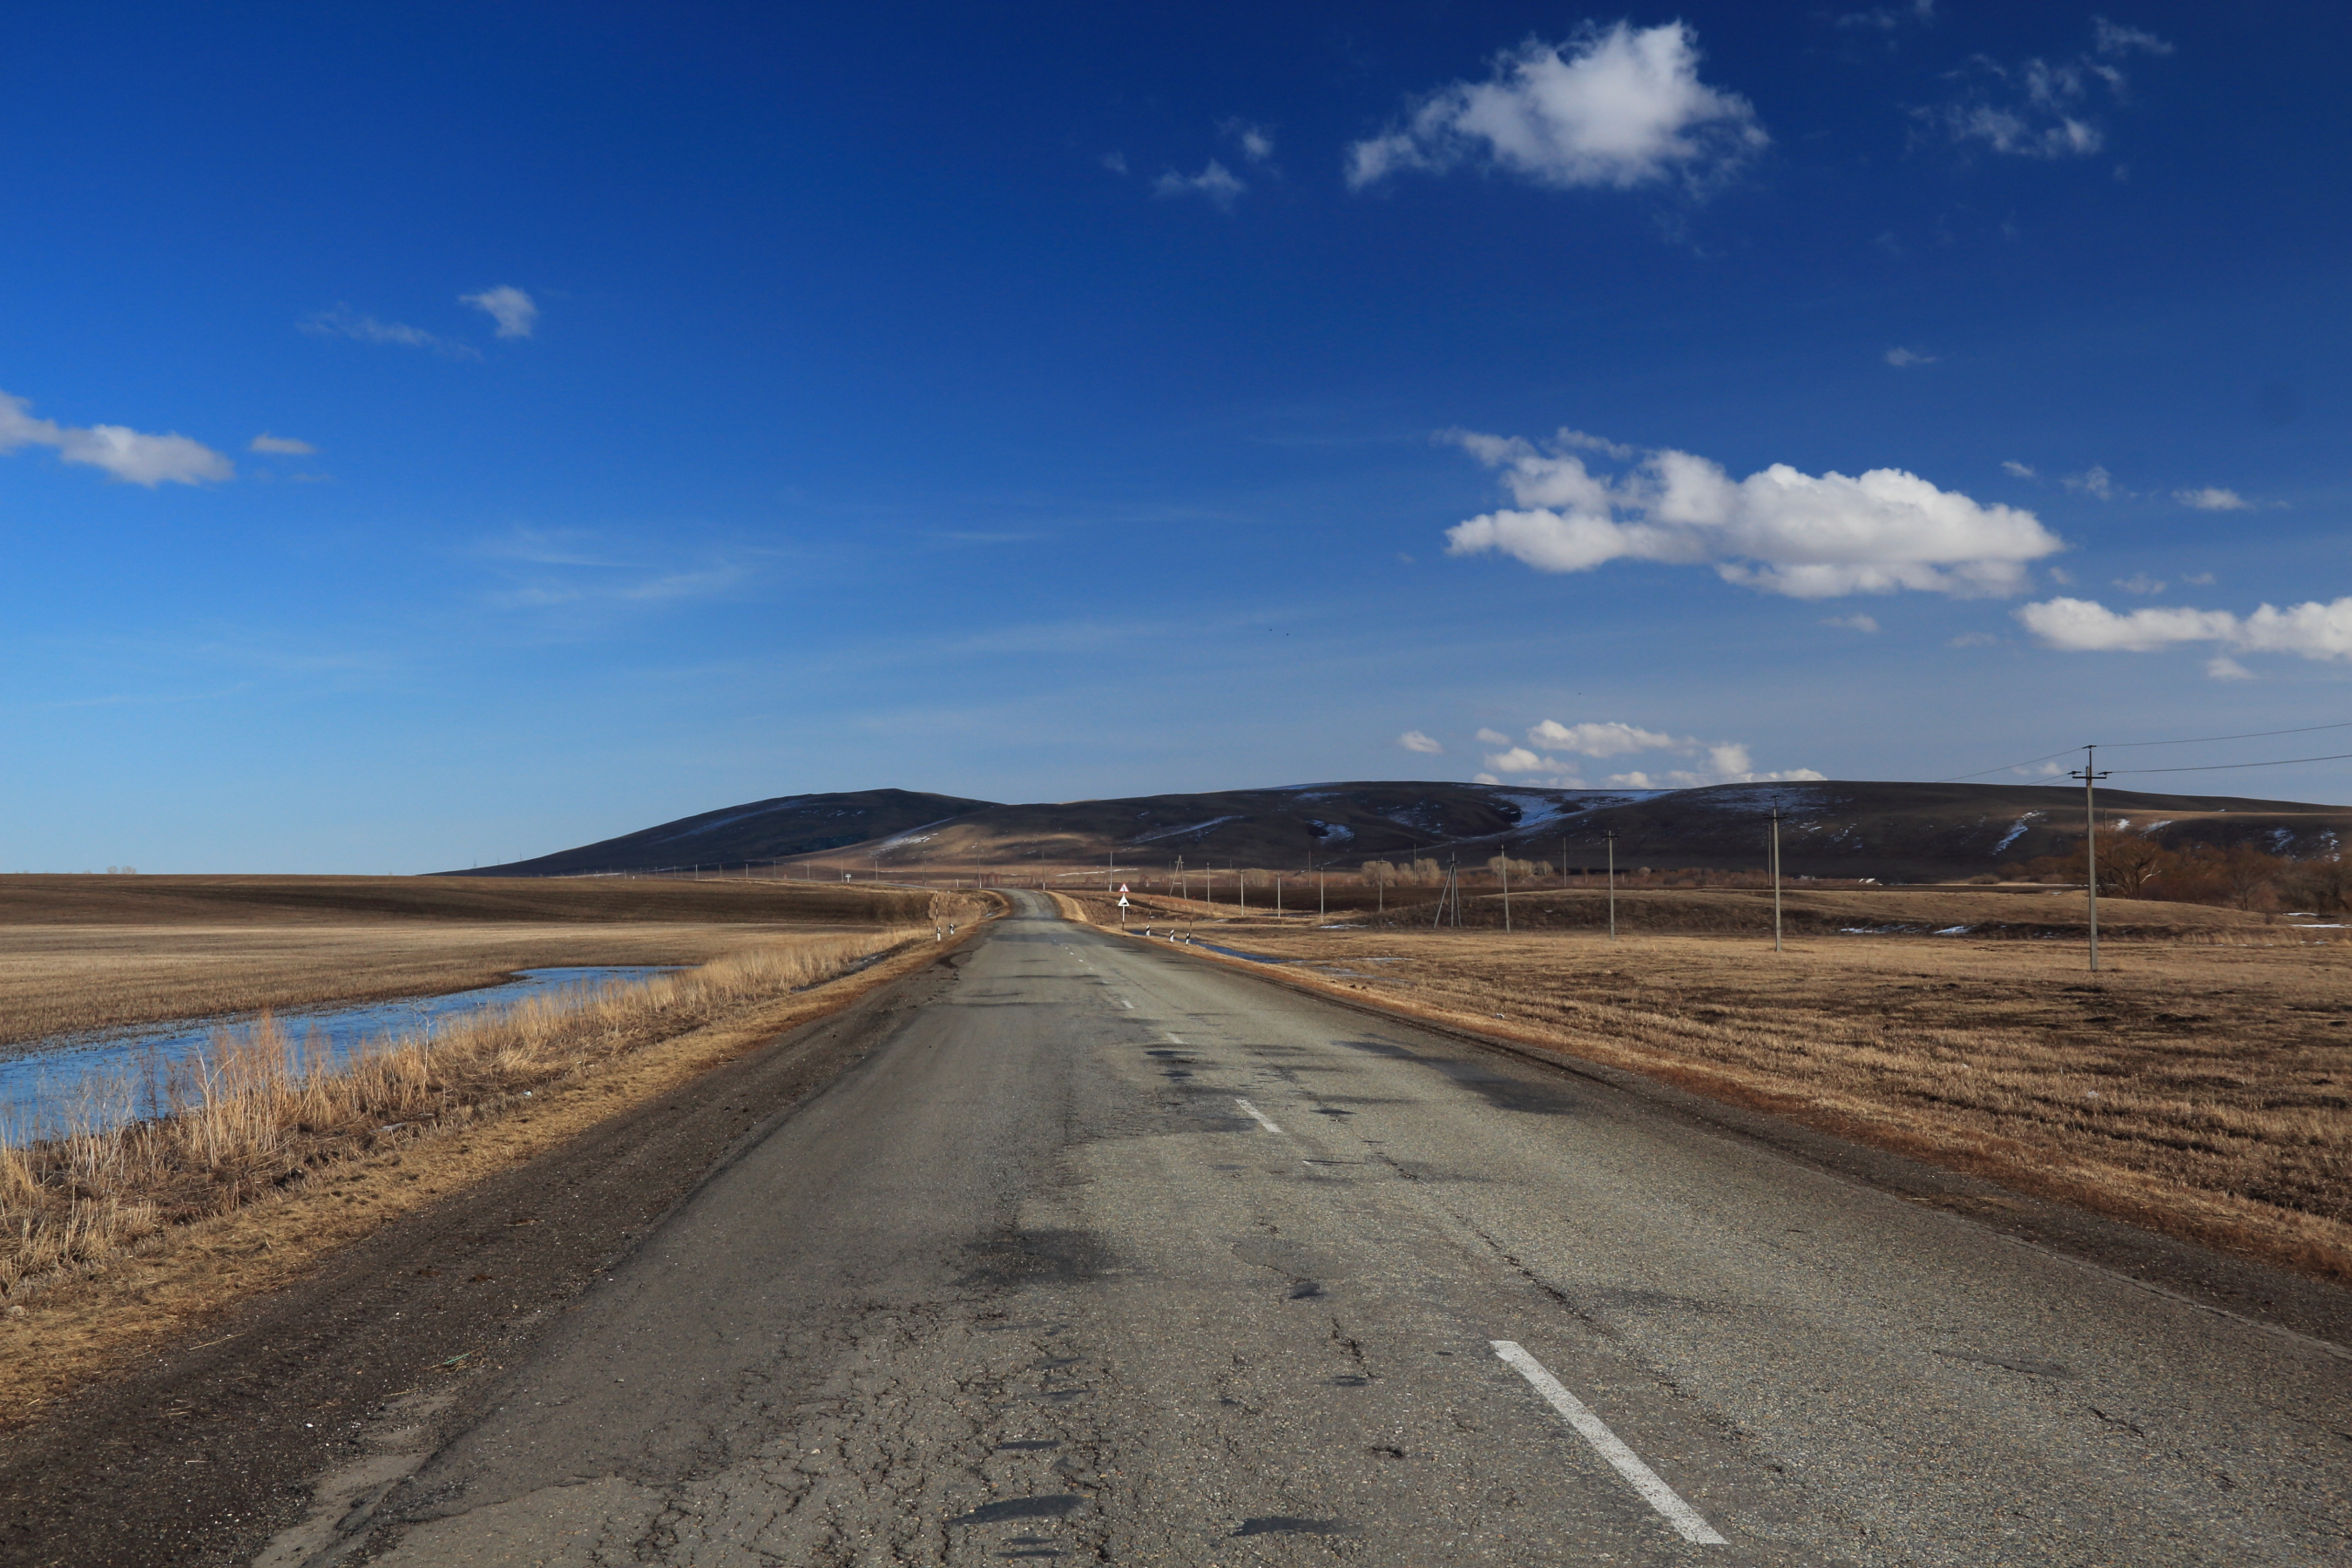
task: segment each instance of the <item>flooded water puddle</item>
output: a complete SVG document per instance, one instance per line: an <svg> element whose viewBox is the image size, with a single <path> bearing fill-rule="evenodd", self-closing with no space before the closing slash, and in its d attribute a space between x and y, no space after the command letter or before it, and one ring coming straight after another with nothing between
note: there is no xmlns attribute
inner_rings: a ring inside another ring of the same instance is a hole
<svg viewBox="0 0 2352 1568"><path fill-rule="evenodd" d="M0 1063L0 1136L15 1142L67 1127L100 1128L161 1112L163 1089L174 1071L208 1048L216 1031L241 1032L256 1021L256 1015L149 1024L99 1036L26 1043ZM450 994L288 1011L275 1016L285 1035L338 1061L386 1037L422 1034L440 1025L537 996L644 980L670 971L667 966L592 966L521 970L503 984Z"/></svg>

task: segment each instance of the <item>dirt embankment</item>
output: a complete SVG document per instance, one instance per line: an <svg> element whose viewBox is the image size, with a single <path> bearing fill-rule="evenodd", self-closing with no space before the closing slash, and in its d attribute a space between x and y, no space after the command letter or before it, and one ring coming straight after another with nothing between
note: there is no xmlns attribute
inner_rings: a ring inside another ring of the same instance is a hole
<svg viewBox="0 0 2352 1568"><path fill-rule="evenodd" d="M1633 927L1616 943L1591 931L1315 930L1297 922L1184 920L1200 910L1150 900L1129 910L1129 928L1191 929L1201 941L1286 961L1273 971L1290 984L1616 1067L2175 1236L2352 1283L2352 947L2244 919L2175 941L2159 925L2110 932L2103 973L2086 973L2081 943L1924 936L1799 936L1776 954L1768 936L1654 935ZM1118 926L1098 895L1067 900L1096 924Z"/></svg>

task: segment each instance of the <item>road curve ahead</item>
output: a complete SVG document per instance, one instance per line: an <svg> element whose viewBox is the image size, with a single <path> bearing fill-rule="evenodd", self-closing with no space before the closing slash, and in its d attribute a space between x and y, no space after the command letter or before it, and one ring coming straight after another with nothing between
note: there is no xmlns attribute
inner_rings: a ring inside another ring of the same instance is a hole
<svg viewBox="0 0 2352 1568"><path fill-rule="evenodd" d="M556 1327L333 1559L401 1564L978 1564L1034 1558L1134 1564L2338 1563L2352 1560L2352 1366L2337 1348L2203 1308L1683 1118L1643 1098L1260 984L1180 953L1056 921L1034 898L970 950L930 1003L885 1017L863 1064L743 1148Z"/></svg>

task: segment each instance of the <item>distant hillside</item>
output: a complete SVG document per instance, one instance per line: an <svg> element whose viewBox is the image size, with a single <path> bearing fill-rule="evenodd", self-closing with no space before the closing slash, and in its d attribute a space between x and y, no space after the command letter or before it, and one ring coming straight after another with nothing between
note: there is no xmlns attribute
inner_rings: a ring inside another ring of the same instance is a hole
<svg viewBox="0 0 2352 1568"><path fill-rule="evenodd" d="M616 870L648 871L785 860L886 837L990 805L982 801L891 789L778 797L705 813L604 841L526 860L446 874L494 877L541 877Z"/></svg>
<svg viewBox="0 0 2352 1568"><path fill-rule="evenodd" d="M1613 830L1620 867L1750 868L1763 865L1772 811L1780 812L1784 866L1790 874L1920 882L1990 873L2004 863L2069 850L2082 835L2081 794L2070 786L1832 781L1657 791L1570 791L1438 782L1360 782L1055 804L1008 805L896 791L787 797L733 807L477 875L539 875L780 862L918 876L974 871L1050 873L1108 864L1156 870L1174 864L1353 869L1366 860L1449 855L1474 864L1504 848L1517 858L1599 868ZM2252 843L2269 852L2303 858L2331 853L2352 831L2352 807L2111 791L2099 795L2102 821L2155 827L2165 842Z"/></svg>

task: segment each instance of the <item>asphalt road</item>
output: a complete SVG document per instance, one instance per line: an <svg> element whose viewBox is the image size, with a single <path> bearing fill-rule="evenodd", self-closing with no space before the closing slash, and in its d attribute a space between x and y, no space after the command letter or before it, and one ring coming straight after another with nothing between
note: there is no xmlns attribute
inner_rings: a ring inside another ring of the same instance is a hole
<svg viewBox="0 0 2352 1568"><path fill-rule="evenodd" d="M1655 1100L1252 981L1186 955L1052 920L1036 902L992 929L927 1005L879 1016L886 1038L829 1089L759 1131L446 1433L421 1409L362 1476L327 1479L319 1514L262 1561L455 1564L898 1564L1065 1559L1124 1563L2345 1563L2352 1553L2352 1363L2337 1346L2206 1307L1676 1113Z"/></svg>

